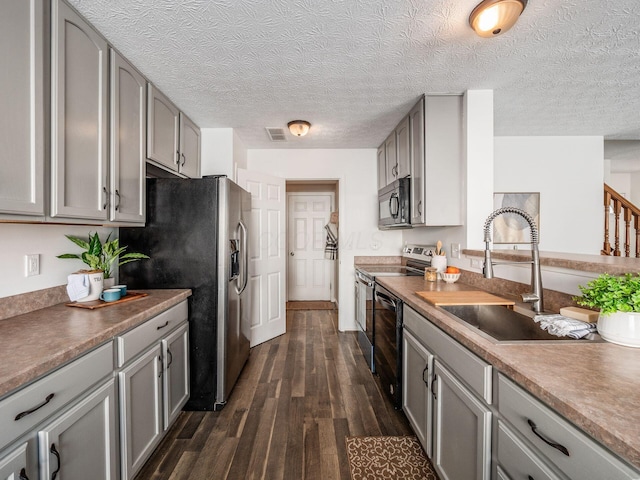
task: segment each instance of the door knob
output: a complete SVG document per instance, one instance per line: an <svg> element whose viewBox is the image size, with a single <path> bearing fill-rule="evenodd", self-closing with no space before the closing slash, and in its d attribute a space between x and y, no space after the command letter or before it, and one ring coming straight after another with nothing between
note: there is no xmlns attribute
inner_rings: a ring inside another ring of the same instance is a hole
<svg viewBox="0 0 640 480"><path fill-rule="evenodd" d="M294 252L290 252L290 256L294 256Z"/></svg>

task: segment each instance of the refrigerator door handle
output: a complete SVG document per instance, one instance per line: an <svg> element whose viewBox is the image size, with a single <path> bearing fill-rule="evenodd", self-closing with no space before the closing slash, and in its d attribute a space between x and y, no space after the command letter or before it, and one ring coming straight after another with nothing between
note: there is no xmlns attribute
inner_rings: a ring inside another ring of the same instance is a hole
<svg viewBox="0 0 640 480"><path fill-rule="evenodd" d="M248 234L247 229L243 222L239 220L239 226L242 232L242 247L241 245L242 253L242 277L243 281L242 286L239 290L238 294L241 294L246 289L248 282L248 264L249 260L248 243Z"/></svg>

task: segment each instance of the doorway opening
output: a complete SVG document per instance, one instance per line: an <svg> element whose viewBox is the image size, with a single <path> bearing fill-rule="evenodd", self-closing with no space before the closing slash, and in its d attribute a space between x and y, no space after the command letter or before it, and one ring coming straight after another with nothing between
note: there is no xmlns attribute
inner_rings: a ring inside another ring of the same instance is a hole
<svg viewBox="0 0 640 480"><path fill-rule="evenodd" d="M303 307L303 303L295 304L290 302L330 302L337 306L338 290L338 252L332 253L331 236L337 237L339 217L338 207L339 203L338 194L338 180L286 180L287 208L287 295L288 307ZM332 234L328 236L328 229Z"/></svg>

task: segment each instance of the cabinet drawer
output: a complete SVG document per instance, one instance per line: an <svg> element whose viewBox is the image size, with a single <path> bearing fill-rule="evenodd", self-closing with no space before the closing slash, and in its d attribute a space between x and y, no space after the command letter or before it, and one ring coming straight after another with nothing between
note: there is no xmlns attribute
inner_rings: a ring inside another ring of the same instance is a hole
<svg viewBox="0 0 640 480"><path fill-rule="evenodd" d="M0 402L0 450L13 441L32 429L39 423L67 404L81 393L108 375L113 374L113 343L109 342L39 380L27 387L20 390Z"/></svg>
<svg viewBox="0 0 640 480"><path fill-rule="evenodd" d="M485 400L488 404L492 404L492 367L461 345L455 340L408 306L405 306L403 313L404 327L409 329L434 355L438 357L454 371L457 377L463 380L477 395Z"/></svg>
<svg viewBox="0 0 640 480"><path fill-rule="evenodd" d="M171 331L181 323L187 320L188 312L187 302L186 300L174 306L122 335L117 337L118 354L117 359L118 367L121 367L155 342L160 340L163 336Z"/></svg>
<svg viewBox="0 0 640 480"><path fill-rule="evenodd" d="M514 479L527 479L532 478L536 480L559 480L561 479L515 435L502 421L498 421L498 452L497 456L499 465L501 465L503 470L508 473L508 477Z"/></svg>
<svg viewBox="0 0 640 480"><path fill-rule="evenodd" d="M570 478L600 478L609 480L624 479L640 479L639 474L592 439L541 402L502 375L499 375L498 386L498 402L500 414L519 432L527 439L560 470ZM550 445L556 443L556 447Z"/></svg>

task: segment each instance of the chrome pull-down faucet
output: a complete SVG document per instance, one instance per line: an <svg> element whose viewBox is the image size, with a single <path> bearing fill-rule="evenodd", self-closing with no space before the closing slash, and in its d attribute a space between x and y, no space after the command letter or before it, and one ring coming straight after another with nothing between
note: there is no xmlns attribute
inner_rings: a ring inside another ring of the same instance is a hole
<svg viewBox="0 0 640 480"><path fill-rule="evenodd" d="M498 209L491 213L485 222L484 227L485 257L483 269L484 277L489 279L493 278L493 265L506 264L531 264L531 286L532 292L521 295L524 302L531 303L533 311L537 313L542 313L544 309L543 302L543 293L538 246L538 229L533 218L526 212L520 209L513 207L504 207ZM531 244L532 260L523 262L493 262L491 259L491 252L490 248L491 238L491 226L495 218L506 213L513 213L521 216L528 222L531 232Z"/></svg>

